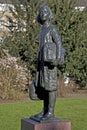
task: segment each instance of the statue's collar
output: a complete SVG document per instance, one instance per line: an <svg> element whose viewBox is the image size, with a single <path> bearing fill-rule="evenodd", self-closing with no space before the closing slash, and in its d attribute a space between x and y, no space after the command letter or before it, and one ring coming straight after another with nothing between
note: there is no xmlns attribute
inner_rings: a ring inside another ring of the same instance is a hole
<svg viewBox="0 0 87 130"><path fill-rule="evenodd" d="M43 27L47 27L46 28L50 26L52 24L48 21L46 21L43 25Z"/></svg>

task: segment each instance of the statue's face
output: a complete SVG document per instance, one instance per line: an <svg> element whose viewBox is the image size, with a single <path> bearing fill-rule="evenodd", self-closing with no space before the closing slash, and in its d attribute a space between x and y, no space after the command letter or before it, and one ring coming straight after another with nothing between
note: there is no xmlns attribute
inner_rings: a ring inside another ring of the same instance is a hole
<svg viewBox="0 0 87 130"><path fill-rule="evenodd" d="M47 6L42 6L39 11L39 13L37 17L37 21L41 24L42 24L46 21L51 19L52 17L52 15L49 7Z"/></svg>
<svg viewBox="0 0 87 130"><path fill-rule="evenodd" d="M49 17L49 13L47 9L45 8L44 8L40 10L39 15L42 22L43 20L43 22L47 20Z"/></svg>

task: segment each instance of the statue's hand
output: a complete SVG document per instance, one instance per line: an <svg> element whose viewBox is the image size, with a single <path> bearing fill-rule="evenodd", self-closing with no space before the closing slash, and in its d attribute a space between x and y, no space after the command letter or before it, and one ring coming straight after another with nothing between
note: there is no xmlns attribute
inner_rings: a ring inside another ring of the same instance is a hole
<svg viewBox="0 0 87 130"><path fill-rule="evenodd" d="M58 66L58 65L60 62L60 58L59 58L55 60L49 60L45 61L46 65Z"/></svg>
<svg viewBox="0 0 87 130"><path fill-rule="evenodd" d="M60 65L64 64L64 57L60 59L58 64Z"/></svg>
<svg viewBox="0 0 87 130"><path fill-rule="evenodd" d="M56 66L58 65L59 61L57 60L53 60L51 63L51 65Z"/></svg>

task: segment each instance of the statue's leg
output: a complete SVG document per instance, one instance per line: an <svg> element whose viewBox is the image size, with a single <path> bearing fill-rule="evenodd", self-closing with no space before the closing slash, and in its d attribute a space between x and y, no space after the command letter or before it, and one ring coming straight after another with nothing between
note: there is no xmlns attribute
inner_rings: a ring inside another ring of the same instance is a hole
<svg viewBox="0 0 87 130"><path fill-rule="evenodd" d="M54 110L56 99L56 91L52 91L48 92L49 96L48 101L49 102L48 105L48 111L42 118L42 120L46 120L54 117Z"/></svg>
<svg viewBox="0 0 87 130"><path fill-rule="evenodd" d="M45 91L44 96L44 115L43 116L48 112L49 106L49 92L47 91Z"/></svg>
<svg viewBox="0 0 87 130"><path fill-rule="evenodd" d="M46 91L44 90L43 105L43 110L39 113L35 115L35 117L40 118L42 118L48 111L49 100L48 96L49 97L48 91Z"/></svg>
<svg viewBox="0 0 87 130"><path fill-rule="evenodd" d="M51 91L53 92L49 92L49 108L48 115L52 114L50 115L53 116L54 116L54 110L56 99L56 91Z"/></svg>

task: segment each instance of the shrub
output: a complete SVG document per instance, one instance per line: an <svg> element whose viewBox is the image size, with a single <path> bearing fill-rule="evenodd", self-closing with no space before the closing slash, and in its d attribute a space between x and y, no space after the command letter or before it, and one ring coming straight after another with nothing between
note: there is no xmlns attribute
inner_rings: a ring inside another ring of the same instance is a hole
<svg viewBox="0 0 87 130"><path fill-rule="evenodd" d="M17 58L13 57L11 57L8 53L8 56L6 56L2 59L1 57L0 60L0 98L5 99L17 99L21 98L22 95L23 97L24 91L26 91L28 82L28 72L26 68L22 67L21 66L17 64Z"/></svg>

